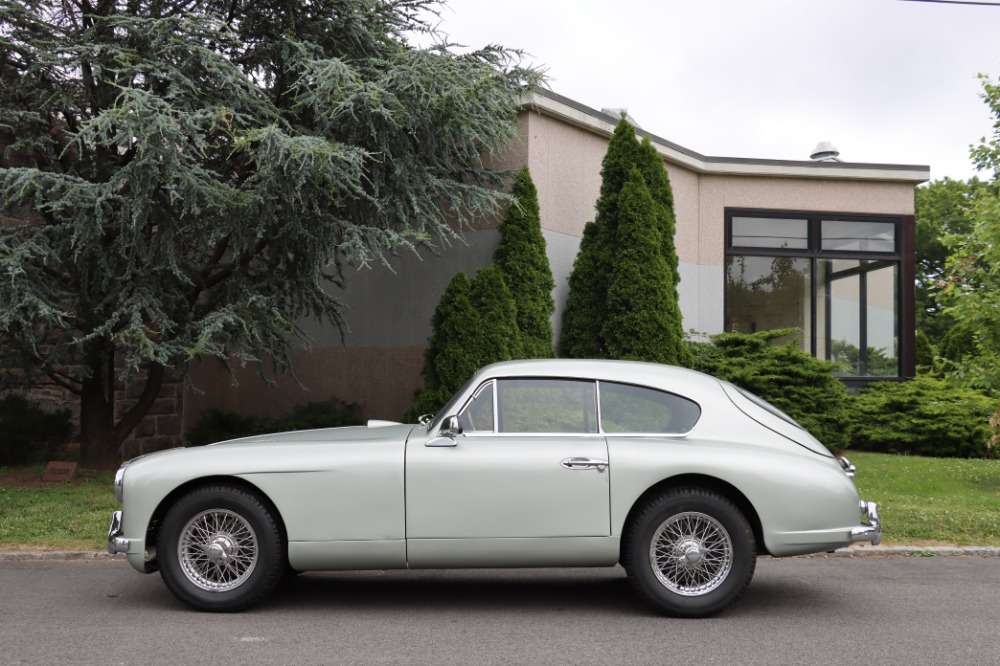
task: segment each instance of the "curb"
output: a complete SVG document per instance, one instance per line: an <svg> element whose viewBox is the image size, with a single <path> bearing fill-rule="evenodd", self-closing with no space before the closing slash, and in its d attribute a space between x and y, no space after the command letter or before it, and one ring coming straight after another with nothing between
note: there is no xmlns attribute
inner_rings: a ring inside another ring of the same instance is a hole
<svg viewBox="0 0 1000 666"><path fill-rule="evenodd" d="M900 545L898 546L856 546L839 549L830 553L809 556L809 557L926 557L949 556L984 557L1000 557L1000 547L970 546L920 546Z"/></svg>
<svg viewBox="0 0 1000 666"><path fill-rule="evenodd" d="M833 552L808 555L801 557L840 557L853 558L876 557L928 557L949 556L978 557L1000 557L1000 547L964 546L901 546L856 546L839 549ZM0 562L39 561L89 561L126 560L123 554L110 554L104 551L25 551L0 551Z"/></svg>

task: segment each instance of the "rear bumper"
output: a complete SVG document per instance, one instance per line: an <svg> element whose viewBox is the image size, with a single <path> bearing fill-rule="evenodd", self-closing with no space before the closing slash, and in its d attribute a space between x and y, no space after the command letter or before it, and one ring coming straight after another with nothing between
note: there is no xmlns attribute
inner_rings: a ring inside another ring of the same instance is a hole
<svg viewBox="0 0 1000 666"><path fill-rule="evenodd" d="M877 503L860 500L861 521L861 525L852 529L851 534L852 542L870 542L873 546L881 544L882 539L882 528L879 516Z"/></svg>

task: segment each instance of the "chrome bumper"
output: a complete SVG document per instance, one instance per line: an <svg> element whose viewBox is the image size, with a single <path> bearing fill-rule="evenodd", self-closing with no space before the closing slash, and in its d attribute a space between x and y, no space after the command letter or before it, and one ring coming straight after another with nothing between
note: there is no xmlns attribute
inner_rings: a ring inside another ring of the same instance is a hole
<svg viewBox="0 0 1000 666"><path fill-rule="evenodd" d="M878 513L878 507L876 502L867 502L862 500L860 503L861 519L861 526L851 529L851 538L853 542L869 542L874 546L880 545L882 538L882 529Z"/></svg>
<svg viewBox="0 0 1000 666"><path fill-rule="evenodd" d="M122 536L123 533L121 527L122 515L122 511L115 511L112 516L108 532L107 547L107 551L112 554L123 553L127 552L130 545L130 541Z"/></svg>

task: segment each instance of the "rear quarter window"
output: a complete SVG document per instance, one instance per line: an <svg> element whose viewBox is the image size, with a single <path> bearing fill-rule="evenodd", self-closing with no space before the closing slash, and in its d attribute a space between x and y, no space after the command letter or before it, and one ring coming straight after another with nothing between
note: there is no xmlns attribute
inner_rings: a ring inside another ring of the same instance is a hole
<svg viewBox="0 0 1000 666"><path fill-rule="evenodd" d="M601 421L603 431L607 433L646 433L683 434L692 430L700 417L701 410L698 404L688 399L672 393L632 385L609 382L599 382Z"/></svg>

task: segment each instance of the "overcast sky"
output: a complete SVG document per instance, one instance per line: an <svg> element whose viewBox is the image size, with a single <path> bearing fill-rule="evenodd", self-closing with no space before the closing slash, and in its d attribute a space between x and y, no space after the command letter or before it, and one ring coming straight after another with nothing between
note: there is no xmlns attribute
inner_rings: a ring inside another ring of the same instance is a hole
<svg viewBox="0 0 1000 666"><path fill-rule="evenodd" d="M643 129L704 155L780 159L805 159L820 140L834 143L844 161L930 165L932 178L967 178L975 173L968 157L969 145L992 133L992 120L980 94L979 72L1000 79L1000 6L982 6L887 0L447 0L439 27L452 41L476 47L494 42L530 53L529 62L546 67L553 91L590 107L625 108Z"/></svg>

